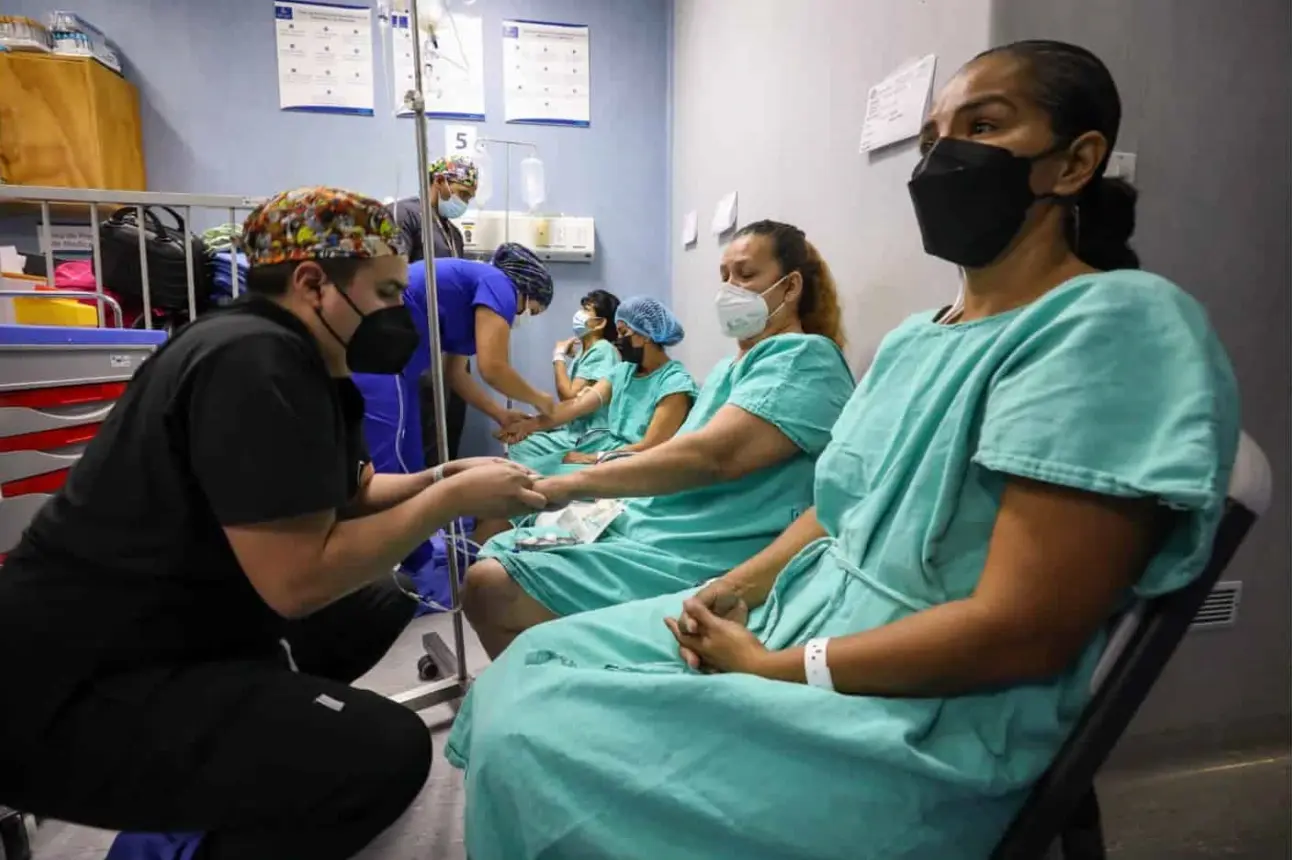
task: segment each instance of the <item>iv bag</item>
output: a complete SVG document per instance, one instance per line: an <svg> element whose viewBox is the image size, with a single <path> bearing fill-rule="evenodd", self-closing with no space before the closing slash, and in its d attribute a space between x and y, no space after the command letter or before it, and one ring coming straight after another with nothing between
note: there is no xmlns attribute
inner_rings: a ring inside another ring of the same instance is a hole
<svg viewBox="0 0 1292 860"><path fill-rule="evenodd" d="M537 156L531 155L523 159L520 164L522 188L522 198L530 212L534 212L545 200L545 183L544 166L542 162Z"/></svg>
<svg viewBox="0 0 1292 860"><path fill-rule="evenodd" d="M473 200L474 204L480 209L491 199L493 191L493 168L492 159L488 151L483 144L477 144L477 151L470 156L478 171L477 187Z"/></svg>

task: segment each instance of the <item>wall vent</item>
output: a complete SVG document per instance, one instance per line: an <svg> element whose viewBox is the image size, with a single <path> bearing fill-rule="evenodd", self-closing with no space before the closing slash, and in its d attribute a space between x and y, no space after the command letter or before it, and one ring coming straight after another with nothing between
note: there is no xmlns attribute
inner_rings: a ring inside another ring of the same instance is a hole
<svg viewBox="0 0 1292 860"><path fill-rule="evenodd" d="M1190 629L1221 629L1235 626L1242 590L1242 584L1239 580L1230 582L1219 582L1212 589L1195 615Z"/></svg>

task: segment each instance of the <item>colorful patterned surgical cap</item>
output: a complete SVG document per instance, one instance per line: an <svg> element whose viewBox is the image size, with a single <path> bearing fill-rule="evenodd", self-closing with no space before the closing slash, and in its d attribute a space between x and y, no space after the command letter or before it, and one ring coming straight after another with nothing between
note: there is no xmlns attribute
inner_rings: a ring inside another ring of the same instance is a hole
<svg viewBox="0 0 1292 860"><path fill-rule="evenodd" d="M447 181L474 188L478 185L479 173L477 166L468 158L464 156L452 156L436 160L428 169L433 180L439 177L444 177Z"/></svg>
<svg viewBox="0 0 1292 860"><path fill-rule="evenodd" d="M275 194L250 213L242 227L241 244L251 266L262 266L297 261L330 258L349 258L360 259L401 254L397 226L380 201L340 189L324 187L305 187Z"/></svg>

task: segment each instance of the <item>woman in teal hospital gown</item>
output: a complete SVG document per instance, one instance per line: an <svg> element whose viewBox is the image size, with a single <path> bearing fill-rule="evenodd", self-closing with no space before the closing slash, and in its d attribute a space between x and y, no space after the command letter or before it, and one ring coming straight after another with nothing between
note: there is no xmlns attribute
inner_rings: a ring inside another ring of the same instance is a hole
<svg viewBox="0 0 1292 860"><path fill-rule="evenodd" d="M545 623L523 634L473 686L447 745L449 759L466 770L466 843L472 860L583 859L938 860L986 858L1081 712L1108 622L1131 595L1154 596L1183 586L1203 568L1222 510L1238 437L1237 385L1202 309L1170 282L1139 271L1128 246L1134 191L1101 176L1119 124L1117 92L1104 65L1081 48L1028 41L988 52L961 70L934 103L910 189L926 249L965 268L964 302L940 314L921 313L887 336L818 463L814 507L765 550L704 588Z"/></svg>
<svg viewBox="0 0 1292 860"><path fill-rule="evenodd" d="M621 361L616 346L615 318L620 302L616 296L604 290L594 290L583 297L572 321L573 336L557 343L553 355L553 372L559 403L569 403L599 381L609 378ZM525 439L510 443L516 435L505 428L496 435L509 444L508 458L543 474L550 474L552 468L584 433L607 426L610 411L603 409L581 417L571 424L543 432L529 434ZM577 356L571 358L571 352L580 347Z"/></svg>
<svg viewBox="0 0 1292 860"><path fill-rule="evenodd" d="M536 551L523 549L526 538L561 531L555 527L514 529L492 538L468 573L462 604L489 655L496 655L523 629L552 618L672 592L706 581L762 549L811 504L813 466L855 384L839 347L843 339L836 291L828 269L799 229L766 220L743 228L724 251L718 317L724 332L737 341L740 353L719 363L708 376L686 420L674 438L647 451L550 479L548 501L586 497L630 498L625 509L595 542Z"/></svg>
<svg viewBox="0 0 1292 860"><path fill-rule="evenodd" d="M502 435L503 440L524 439L510 448L512 456L540 437L543 453L520 461L541 474L561 474L595 463L609 453L629 454L647 450L672 438L684 423L698 390L692 377L681 363L670 358L665 349L681 342L685 334L681 325L662 303L647 297L630 297L619 306L614 315L617 355L623 357L607 375L583 388L575 399L564 401L550 417L536 416L514 426ZM594 428L587 425L585 416L605 416Z"/></svg>

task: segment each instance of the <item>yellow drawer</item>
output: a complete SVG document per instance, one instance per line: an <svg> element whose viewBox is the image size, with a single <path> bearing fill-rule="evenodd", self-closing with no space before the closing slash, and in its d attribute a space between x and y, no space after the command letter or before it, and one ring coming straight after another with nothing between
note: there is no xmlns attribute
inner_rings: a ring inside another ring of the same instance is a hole
<svg viewBox="0 0 1292 860"><path fill-rule="evenodd" d="M15 323L25 325L68 326L79 327L96 327L98 319L95 307L83 304L71 299L33 298L14 298L13 303Z"/></svg>

